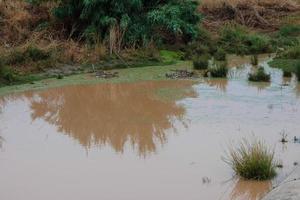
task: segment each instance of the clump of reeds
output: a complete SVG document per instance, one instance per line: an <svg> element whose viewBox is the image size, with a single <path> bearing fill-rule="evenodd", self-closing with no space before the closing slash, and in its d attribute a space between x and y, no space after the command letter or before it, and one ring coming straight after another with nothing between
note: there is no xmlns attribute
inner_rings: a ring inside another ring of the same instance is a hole
<svg viewBox="0 0 300 200"><path fill-rule="evenodd" d="M210 58L209 55L202 55L198 57L195 57L193 60L193 66L195 70L204 70L208 68Z"/></svg>
<svg viewBox="0 0 300 200"><path fill-rule="evenodd" d="M274 160L274 150L271 150L264 142L256 140L252 142L250 142L245 139L239 144L239 146L235 148L231 147L229 150L228 156L225 160L232 168L236 173L238 175L246 179L259 180L267 180L273 178L276 174L276 164Z"/></svg>
<svg viewBox="0 0 300 200"><path fill-rule="evenodd" d="M259 67L254 73L250 73L248 79L249 81L258 82L270 82L271 77L270 74L267 74L264 69L263 67Z"/></svg>
<svg viewBox="0 0 300 200"><path fill-rule="evenodd" d="M211 77L220 78L225 78L227 76L228 70L227 62L225 61L221 62L217 62L212 66L208 70L211 76Z"/></svg>

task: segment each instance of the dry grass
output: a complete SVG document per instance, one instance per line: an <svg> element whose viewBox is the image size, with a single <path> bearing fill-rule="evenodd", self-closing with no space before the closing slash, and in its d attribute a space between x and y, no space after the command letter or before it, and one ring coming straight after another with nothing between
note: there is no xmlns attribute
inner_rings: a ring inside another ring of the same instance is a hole
<svg viewBox="0 0 300 200"><path fill-rule="evenodd" d="M205 8L221 8L225 4L229 5L233 7L237 7L240 5L263 6L266 7L276 5L276 7L281 8L285 8L290 7L290 9L293 9L298 6L300 1L298 0L201 0L201 6Z"/></svg>
<svg viewBox="0 0 300 200"><path fill-rule="evenodd" d="M299 0L202 0L200 9L206 16L204 23L205 26L211 30L216 30L225 24L234 22L248 27L267 30L273 31L277 29L280 25L283 18L291 15L296 12L300 10Z"/></svg>

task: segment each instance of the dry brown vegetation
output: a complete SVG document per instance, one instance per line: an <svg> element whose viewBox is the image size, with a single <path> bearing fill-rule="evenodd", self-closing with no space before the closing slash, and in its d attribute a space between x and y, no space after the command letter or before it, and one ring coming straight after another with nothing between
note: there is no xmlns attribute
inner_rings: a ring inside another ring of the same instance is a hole
<svg viewBox="0 0 300 200"><path fill-rule="evenodd" d="M207 17L204 21L204 25L211 30L215 30L219 28L223 25L232 22L247 26L248 27L267 30L272 31L277 29L280 25L283 18L294 14L299 16L300 5L298 0L202 0L200 11Z"/></svg>
<svg viewBox="0 0 300 200"><path fill-rule="evenodd" d="M20 53L22 55L29 47L33 47L43 51L51 53L51 59L60 61L64 63L70 62L79 63L90 61L91 63L101 59L106 52L106 48L100 42L92 48L85 44L68 38L64 31L64 27L54 20L51 15L51 10L55 5L55 3L45 3L39 6L33 6L23 0L0 0L0 53L1 57L6 57L16 52ZM14 66L16 71L29 72L37 70L36 67L30 63L20 64ZM54 62L50 62L46 63L51 66Z"/></svg>

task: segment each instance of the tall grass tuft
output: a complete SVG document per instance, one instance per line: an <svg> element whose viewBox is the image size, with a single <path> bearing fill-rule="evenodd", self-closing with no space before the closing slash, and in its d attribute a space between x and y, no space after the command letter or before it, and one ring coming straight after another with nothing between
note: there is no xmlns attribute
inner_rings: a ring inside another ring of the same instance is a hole
<svg viewBox="0 0 300 200"><path fill-rule="evenodd" d="M219 78L225 78L227 76L228 70L227 62L225 61L221 62L217 62L211 67L210 67L208 71L209 71L212 77Z"/></svg>
<svg viewBox="0 0 300 200"><path fill-rule="evenodd" d="M249 81L256 82L270 82L271 77L270 74L267 74L264 69L263 67L259 67L254 73L251 73L247 76L249 76L248 79Z"/></svg>
<svg viewBox="0 0 300 200"><path fill-rule="evenodd" d="M205 55L198 56L200 57L195 57L193 60L193 68L196 70L204 70L208 68L210 58L209 55L203 54Z"/></svg>
<svg viewBox="0 0 300 200"><path fill-rule="evenodd" d="M257 180L265 180L272 179L276 174L276 164L274 160L274 150L269 149L264 142L257 140L250 142L244 139L237 148L230 148L228 156L224 161L229 164L236 173L238 175L246 179Z"/></svg>

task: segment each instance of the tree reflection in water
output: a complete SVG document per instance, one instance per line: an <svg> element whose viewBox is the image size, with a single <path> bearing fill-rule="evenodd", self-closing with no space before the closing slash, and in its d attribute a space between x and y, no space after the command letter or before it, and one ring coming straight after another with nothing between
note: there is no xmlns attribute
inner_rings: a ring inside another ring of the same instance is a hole
<svg viewBox="0 0 300 200"><path fill-rule="evenodd" d="M49 90L37 93L26 93L27 96L30 101L30 105L32 112L31 116L33 120L41 118L57 127L58 131L66 134L78 140L80 144L89 149L93 145L104 145L109 144L118 152L123 152L126 142L130 142L131 145L137 149L140 155L145 155L148 153L156 151L156 144L163 144L167 141L166 130L171 128L175 129L174 124L176 120L183 122L185 111L184 107L178 105L174 99L162 100L156 95L156 91L161 88L180 89L190 88L194 84L189 81L175 82L177 81L165 81L161 82L150 82L115 84L106 84L83 86L74 86ZM190 96L195 94L191 92L184 94Z"/></svg>

